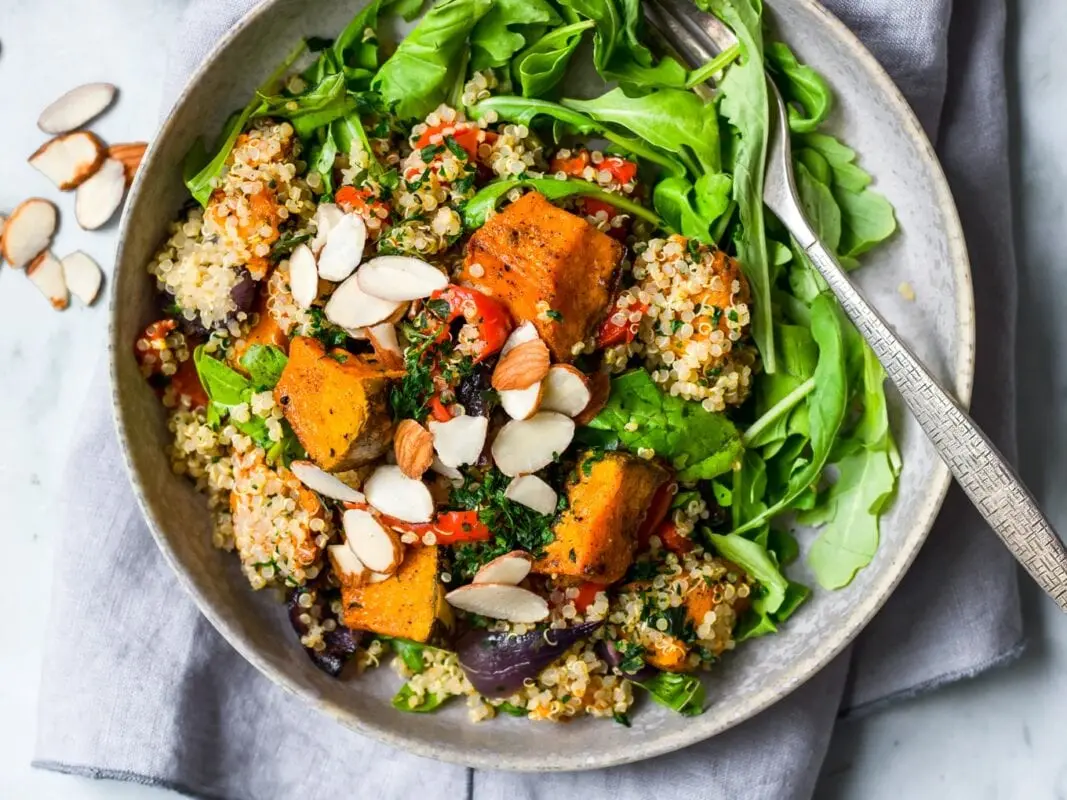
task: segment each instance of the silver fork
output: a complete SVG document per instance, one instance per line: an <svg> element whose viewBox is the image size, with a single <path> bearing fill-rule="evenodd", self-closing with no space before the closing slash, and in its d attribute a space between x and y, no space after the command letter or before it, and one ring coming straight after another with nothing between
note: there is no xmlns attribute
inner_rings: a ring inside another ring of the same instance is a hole
<svg viewBox="0 0 1067 800"><path fill-rule="evenodd" d="M866 339L906 403L968 497L1019 562L1062 610L1067 611L1067 553L1060 538L1016 473L976 424L870 305L818 237L807 220L794 183L787 113L781 94L768 75L771 119L763 200L793 236L835 294L847 316ZM689 0L645 0L646 20L681 59L696 67L738 42L732 32L714 16L698 11Z"/></svg>

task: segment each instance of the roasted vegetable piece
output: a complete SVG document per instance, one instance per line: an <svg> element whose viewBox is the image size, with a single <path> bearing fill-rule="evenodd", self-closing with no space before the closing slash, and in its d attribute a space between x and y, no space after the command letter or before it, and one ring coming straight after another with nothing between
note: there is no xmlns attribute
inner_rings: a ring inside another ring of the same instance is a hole
<svg viewBox="0 0 1067 800"><path fill-rule="evenodd" d="M403 561L394 576L380 582L360 585L354 580L338 575L342 582L343 620L347 627L425 643L452 627L451 609L444 599L445 590L439 577L442 568L443 552L438 546L415 546L408 548Z"/></svg>
<svg viewBox="0 0 1067 800"><path fill-rule="evenodd" d="M305 646L304 648L312 662L320 669L333 677L337 677L348 660L355 654L363 636L363 632L352 630L339 624L335 629L326 632L321 636L325 646L321 651ZM287 605L289 619L293 628L300 637L307 635L311 626L300 618L308 613L308 609L299 605L300 590L292 590L289 594Z"/></svg>
<svg viewBox="0 0 1067 800"><path fill-rule="evenodd" d="M700 626L709 611L714 611L716 615L713 625L714 633L712 638L700 641L700 645L715 655L719 655L723 651L740 612L747 604L747 600L736 600L725 602L716 599L716 587L701 583L686 593L683 599L687 620L696 628ZM660 636L646 643L645 661L648 665L670 672L686 672L692 669L687 663L689 648L682 640L672 636Z"/></svg>
<svg viewBox="0 0 1067 800"><path fill-rule="evenodd" d="M384 454L392 445L392 423L388 408L388 382L403 373L385 369L371 359L338 350L327 354L321 342L307 337L297 337L292 341L287 365L274 391L275 397L303 447L317 464L327 471L343 471L362 465Z"/></svg>
<svg viewBox="0 0 1067 800"><path fill-rule="evenodd" d="M256 322L244 337L240 338L232 349L227 363L234 369L242 374L248 375L240 360L249 347L256 344L277 346L284 351L288 349L289 339L268 309L269 294L265 291L261 293L256 303L255 311L258 315Z"/></svg>
<svg viewBox="0 0 1067 800"><path fill-rule="evenodd" d="M574 358L573 348L591 336L608 311L617 277L616 268L622 258L622 246L580 217L555 207L540 193L530 192L489 220L470 240L460 280L487 292L507 306L516 322L531 321L551 350L554 361L569 362Z"/></svg>
<svg viewBox="0 0 1067 800"><path fill-rule="evenodd" d="M534 565L534 572L576 578L608 585L622 578L633 559L637 544L636 534L656 492L670 476L666 469L652 461L619 452L585 454L576 468L578 478L567 489L568 507L554 527L555 539L547 546L545 555Z"/></svg>

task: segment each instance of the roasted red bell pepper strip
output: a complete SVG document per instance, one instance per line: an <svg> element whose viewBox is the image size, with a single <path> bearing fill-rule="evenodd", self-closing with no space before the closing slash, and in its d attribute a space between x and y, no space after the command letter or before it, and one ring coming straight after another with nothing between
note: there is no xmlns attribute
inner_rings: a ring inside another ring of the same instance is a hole
<svg viewBox="0 0 1067 800"><path fill-rule="evenodd" d="M573 603L577 612L583 614L595 601L598 593L607 589L604 585L591 582L584 582L578 588L578 595L573 599Z"/></svg>
<svg viewBox="0 0 1067 800"><path fill-rule="evenodd" d="M451 124L441 124L428 128L424 131L416 143L416 148L422 148L435 143L431 139L451 127L454 131L449 134L466 153L471 161L475 160L478 151L480 129L476 126L462 124L458 126Z"/></svg>
<svg viewBox="0 0 1067 800"><path fill-rule="evenodd" d="M462 317L477 329L478 338L474 345L474 362L477 363L500 351L513 327L507 309L497 301L476 289L454 285L450 285L444 289L435 291L430 300L443 300L448 303L449 313L446 324Z"/></svg>
<svg viewBox="0 0 1067 800"><path fill-rule="evenodd" d="M434 394L429 401L429 407L430 413L434 420L440 422L447 422L453 418L452 414L441 400L439 395Z"/></svg>
<svg viewBox="0 0 1067 800"><path fill-rule="evenodd" d="M654 535L660 538L663 546L668 551L681 555L689 552L694 549L695 545L693 541L688 537L682 535L679 531L675 523L671 520L664 520L654 532Z"/></svg>
<svg viewBox="0 0 1067 800"><path fill-rule="evenodd" d="M643 315L647 312L648 308L647 304L639 303L628 306L624 309L620 308L616 302L609 314L601 324L597 334L597 347L602 348L632 342L636 335L639 323L631 322L629 318L630 314L637 312ZM621 326L613 321L614 314L622 312L628 317Z"/></svg>
<svg viewBox="0 0 1067 800"><path fill-rule="evenodd" d="M652 535L666 518L678 486L671 479L663 483L654 494L645 517L638 530L637 537L639 549L648 549L649 540Z"/></svg>
<svg viewBox="0 0 1067 800"><path fill-rule="evenodd" d="M442 512L437 516L434 525L438 542L442 544L455 544L480 541L488 541L492 535L488 527L480 521L477 511L454 511Z"/></svg>

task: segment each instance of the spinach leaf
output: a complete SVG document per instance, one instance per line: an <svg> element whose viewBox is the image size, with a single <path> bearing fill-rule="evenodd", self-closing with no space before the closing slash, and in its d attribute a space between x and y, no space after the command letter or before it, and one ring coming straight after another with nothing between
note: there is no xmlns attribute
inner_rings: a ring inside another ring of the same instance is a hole
<svg viewBox="0 0 1067 800"><path fill-rule="evenodd" d="M666 394L653 382L651 377L644 369L636 369L613 379L610 398L604 408L589 424L591 428L612 431L631 452L645 447L671 461L678 472L678 479L684 481L708 480L729 471L741 460L743 449L739 432L725 415L708 412L700 404Z"/></svg>
<svg viewBox="0 0 1067 800"><path fill-rule="evenodd" d="M255 388L261 391L275 388L288 362L287 354L278 347L273 345L252 344L247 349L240 359L241 364L248 372Z"/></svg>
<svg viewBox="0 0 1067 800"><path fill-rule="evenodd" d="M425 669L425 663L423 659L423 654L426 647L424 644L401 638L390 638L389 643L410 671L416 674L422 673Z"/></svg>
<svg viewBox="0 0 1067 800"><path fill-rule="evenodd" d="M646 690L656 702L685 716L697 716L704 712L705 690L699 678L681 673L659 672L644 681L633 681L634 684Z"/></svg>
<svg viewBox="0 0 1067 800"><path fill-rule="evenodd" d="M587 196L602 200L625 212L648 221L657 227L663 227L663 223L659 216L640 204L620 195L607 192L590 182L577 179L560 180L554 177L544 178L529 178L499 179L488 184L466 201L462 213L465 225L469 230L483 226L490 211L497 207L507 193L516 188L528 188L540 192L550 201L573 196Z"/></svg>
<svg viewBox="0 0 1067 800"><path fill-rule="evenodd" d="M439 694L428 692L424 693L421 700L412 706L411 700L417 696L406 682L391 701L393 707L400 711L414 713L428 713L434 711L453 695Z"/></svg>
<svg viewBox="0 0 1067 800"><path fill-rule="evenodd" d="M767 63L787 104L790 129L795 133L806 133L814 131L830 114L832 107L832 93L828 84L816 71L805 65L800 64L788 46L781 42L770 42L766 48Z"/></svg>
<svg viewBox="0 0 1067 800"><path fill-rule="evenodd" d="M708 534L713 547L720 555L736 564L758 582L761 590L753 600L753 605L763 612L769 614L776 612L783 604L789 583L768 551L763 545L737 534L720 535L716 534Z"/></svg>
<svg viewBox="0 0 1067 800"><path fill-rule="evenodd" d="M386 106L401 119L421 119L442 103L457 84L461 85L465 77L468 38L474 28L493 6L492 0L443 0L433 6L414 29L403 39L392 56L384 63L372 80L371 87L381 94Z"/></svg>
<svg viewBox="0 0 1067 800"><path fill-rule="evenodd" d="M524 97L540 97L556 86L563 77L571 58L581 41L583 32L594 25L593 20L584 20L549 31L519 54L513 62L512 73Z"/></svg>
<svg viewBox="0 0 1067 800"><path fill-rule="evenodd" d="M199 380L212 403L227 407L235 406L244 403L253 386L247 379L220 361L206 354L202 344L194 350L193 357Z"/></svg>
<svg viewBox="0 0 1067 800"><path fill-rule="evenodd" d="M474 28L470 36L471 56L471 67L475 70L499 67L510 63L514 54L528 45L527 36L532 30L544 30L547 26L555 27L562 22L552 5L544 0L495 0L491 8Z"/></svg>

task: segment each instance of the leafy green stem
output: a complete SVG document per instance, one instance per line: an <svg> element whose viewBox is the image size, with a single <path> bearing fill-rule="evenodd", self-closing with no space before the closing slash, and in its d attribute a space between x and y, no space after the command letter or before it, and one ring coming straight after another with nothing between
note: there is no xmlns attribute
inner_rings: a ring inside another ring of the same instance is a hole
<svg viewBox="0 0 1067 800"><path fill-rule="evenodd" d="M816 385L814 376L804 382L784 397L754 422L743 434L742 439L746 446L756 439L768 427L781 417L789 412L813 391Z"/></svg>
<svg viewBox="0 0 1067 800"><path fill-rule="evenodd" d="M735 61L741 54L741 49L739 45L735 44L690 73L685 86L688 90L706 82L713 76Z"/></svg>

